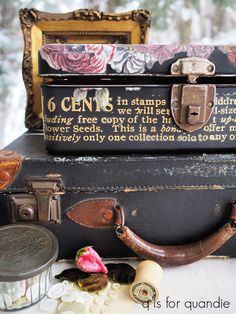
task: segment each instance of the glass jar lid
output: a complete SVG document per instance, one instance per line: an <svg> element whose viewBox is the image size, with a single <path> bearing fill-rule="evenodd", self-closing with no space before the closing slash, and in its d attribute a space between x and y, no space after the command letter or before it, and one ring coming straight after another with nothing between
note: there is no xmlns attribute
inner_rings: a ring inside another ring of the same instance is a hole
<svg viewBox="0 0 236 314"><path fill-rule="evenodd" d="M40 226L23 224L17 225L8 225L0 227L0 281L17 281L33 277L41 273L49 267L56 259L58 255L58 241L53 233L45 228Z"/></svg>

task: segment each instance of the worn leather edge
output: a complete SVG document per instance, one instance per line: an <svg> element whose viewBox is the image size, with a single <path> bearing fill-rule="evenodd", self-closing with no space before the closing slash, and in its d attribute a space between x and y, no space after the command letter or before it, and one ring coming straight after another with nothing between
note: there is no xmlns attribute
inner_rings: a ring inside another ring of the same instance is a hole
<svg viewBox="0 0 236 314"><path fill-rule="evenodd" d="M19 171L22 163L22 159L20 155L17 152L13 151L4 150L0 150L0 191L3 190L13 182Z"/></svg>

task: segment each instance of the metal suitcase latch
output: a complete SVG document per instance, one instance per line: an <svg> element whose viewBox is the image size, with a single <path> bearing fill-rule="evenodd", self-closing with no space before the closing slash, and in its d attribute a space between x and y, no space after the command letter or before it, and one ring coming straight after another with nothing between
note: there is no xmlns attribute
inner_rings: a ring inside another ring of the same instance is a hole
<svg viewBox="0 0 236 314"><path fill-rule="evenodd" d="M208 59L195 57L188 57L180 59L179 59L171 65L171 74L174 75L183 76L187 76L188 80L188 82L193 84L196 83L196 79L200 76L213 76L215 73L215 67L214 63L210 62Z"/></svg>
<svg viewBox="0 0 236 314"><path fill-rule="evenodd" d="M49 176L47 177L31 177L27 178L26 183L28 194L15 194L10 196L12 219L12 223L23 221L37 221L45 223L60 223L61 217L61 206L60 197L64 192L64 188L61 176Z"/></svg>
<svg viewBox="0 0 236 314"><path fill-rule="evenodd" d="M188 132L192 132L201 129L209 120L213 112L215 104L216 87L212 84L196 84L196 79L200 76L212 76L215 72L215 65L207 59L201 58L191 57L177 60L171 67L171 75L187 76L189 84L180 84L172 86L171 97L171 110L173 119L180 129Z"/></svg>

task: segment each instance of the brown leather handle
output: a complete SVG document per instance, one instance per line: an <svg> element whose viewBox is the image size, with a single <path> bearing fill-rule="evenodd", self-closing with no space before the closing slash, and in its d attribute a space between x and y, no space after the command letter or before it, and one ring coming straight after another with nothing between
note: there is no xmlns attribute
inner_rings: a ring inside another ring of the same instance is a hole
<svg viewBox="0 0 236 314"><path fill-rule="evenodd" d="M162 265L182 265L192 263L201 259L212 253L219 248L236 233L236 202L232 203L231 215L229 221L223 226L209 236L199 241L189 244L184 245L168 246L155 245L146 241L141 238L128 228L125 224L124 209L118 205L115 199L110 198L105 199L91 199L85 200L77 204L67 212L68 218L81 225L90 228L115 228L117 236L122 242L138 255L144 258L153 260Z"/></svg>
<svg viewBox="0 0 236 314"><path fill-rule="evenodd" d="M235 201L232 205L232 209L230 218L228 223L227 223L209 236L199 241L189 244L184 245L168 246L164 246L152 244L144 240L137 235L133 232L126 226L118 225L116 229L116 233L119 239L128 247L134 252L138 255L146 259L152 260L162 265L174 265L176 266L188 264L195 262L209 255L219 248L236 233L236 204ZM122 213L123 209L118 208Z"/></svg>

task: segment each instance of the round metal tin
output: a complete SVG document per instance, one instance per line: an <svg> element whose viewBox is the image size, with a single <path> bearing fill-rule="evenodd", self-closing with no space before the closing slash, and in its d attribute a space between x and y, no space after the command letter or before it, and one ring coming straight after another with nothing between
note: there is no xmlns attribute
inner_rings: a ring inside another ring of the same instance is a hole
<svg viewBox="0 0 236 314"><path fill-rule="evenodd" d="M52 232L40 226L23 224L17 225L8 225L0 227L0 281L14 281L26 279L38 275L48 268L56 259L58 255L58 241Z"/></svg>

